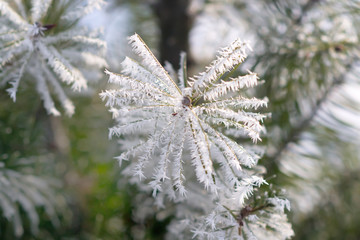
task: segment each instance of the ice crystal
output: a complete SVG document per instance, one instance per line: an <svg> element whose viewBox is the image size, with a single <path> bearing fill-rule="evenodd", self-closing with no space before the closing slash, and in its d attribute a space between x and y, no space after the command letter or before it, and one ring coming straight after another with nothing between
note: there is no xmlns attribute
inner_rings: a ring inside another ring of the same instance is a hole
<svg viewBox="0 0 360 240"><path fill-rule="evenodd" d="M33 0L29 2L30 9L24 9L25 5L21 4L17 1L8 1L0 0L0 85L10 84L12 86L7 90L11 98L15 101L19 86L22 79L30 80L35 82L37 91L44 103L44 106L48 113L57 116L61 114L56 108L49 89L52 89L68 116L74 113L74 105L66 95L61 85L61 81L71 86L72 90L76 91L80 91L87 88L87 81L84 76L75 60L68 56L69 50L74 55L78 55L86 60L88 58L93 58L92 64L105 66L105 60L99 56L103 55L105 48L105 43L87 30L73 27L74 23L85 14L95 8L99 8L104 2L100 0L85 1L85 6L79 7L69 11L67 10L75 4L65 0L60 1L44 0ZM63 11L63 15L57 18L57 22L42 22Z"/></svg>

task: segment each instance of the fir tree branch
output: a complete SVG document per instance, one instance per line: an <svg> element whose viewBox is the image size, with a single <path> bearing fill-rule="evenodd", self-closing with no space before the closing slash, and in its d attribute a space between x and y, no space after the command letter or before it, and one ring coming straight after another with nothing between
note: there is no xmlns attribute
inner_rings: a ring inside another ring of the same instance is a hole
<svg viewBox="0 0 360 240"><path fill-rule="evenodd" d="M322 105L328 100L331 94L337 87L345 82L345 76L342 76L335 79L332 84L328 87L321 97L317 100L310 113L307 117L302 119L296 127L292 128L290 132L282 141L276 152L272 155L267 157L267 161L265 161L269 164L267 167L271 168L278 164L281 156L291 143L294 143L298 141L301 134L308 129L308 128L321 109Z"/></svg>

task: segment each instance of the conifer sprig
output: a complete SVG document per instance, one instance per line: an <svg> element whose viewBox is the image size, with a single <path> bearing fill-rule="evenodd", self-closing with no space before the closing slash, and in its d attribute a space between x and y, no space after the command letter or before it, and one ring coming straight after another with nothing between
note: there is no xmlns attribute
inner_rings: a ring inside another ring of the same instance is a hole
<svg viewBox="0 0 360 240"><path fill-rule="evenodd" d="M141 64L127 57L121 64L123 69L121 75L105 70L109 77L109 82L119 84L119 90L106 90L100 94L102 99L106 100L106 104L116 116L118 124L110 129L110 135L129 137L135 133L141 134L145 131L148 139L137 147L123 146L125 150L118 158L120 163L131 157L137 157L138 161L130 164L134 174L139 176L154 179L150 182L155 194L163 190L161 186L164 181L173 181L174 186L177 190L183 187L180 180L184 178L181 172L181 155L183 142L187 143L197 178L208 189L212 192L217 192L217 174L214 168L214 164L228 165L228 172L221 174L228 175L234 174L233 179L237 178L235 172L241 170L241 165L248 167L253 166L258 160L257 155L237 144L235 140L223 133L219 128L233 128L241 135L249 136L254 142L260 139L260 134L263 129L261 122L266 115L247 111L268 105L266 99L246 98L242 91L244 87L252 87L257 85L258 77L253 73L226 81L221 79L222 75L230 71L245 59L248 46L239 40L234 41L231 45L220 52L216 61L206 68L206 72L200 74L189 82L186 76L183 56L182 61L183 70L179 70L179 87L160 64L140 37L136 34L128 38L135 53L141 56ZM144 172L148 161L156 162L152 176ZM214 159L211 151L216 148L226 161Z"/></svg>
<svg viewBox="0 0 360 240"><path fill-rule="evenodd" d="M106 62L102 57L105 52L105 42L96 37L93 33L85 29L79 29L73 24L93 9L101 7L105 2L101 0L91 0L85 2L85 7L76 7L75 4L65 0L58 1L44 0L31 0L28 5L29 9L24 8L25 5L17 4L12 1L0 0L0 71L1 85L10 84L11 86L7 90L13 100L16 101L16 95L22 80L28 80L36 82L36 89L44 103L44 106L48 113L57 116L61 114L57 109L51 95L50 89L53 89L59 101L63 107L67 115L71 116L74 112L74 107L71 101L66 95L64 90L61 85L61 82L71 86L72 90L76 91L80 91L87 88L87 81L84 75L77 67L76 59L72 58L76 53L84 58L92 58L92 61L81 61L95 66L106 66ZM51 16L55 16L59 13L62 13L63 17L59 17L56 22L42 22L46 19L51 19ZM73 53L69 56L69 51Z"/></svg>

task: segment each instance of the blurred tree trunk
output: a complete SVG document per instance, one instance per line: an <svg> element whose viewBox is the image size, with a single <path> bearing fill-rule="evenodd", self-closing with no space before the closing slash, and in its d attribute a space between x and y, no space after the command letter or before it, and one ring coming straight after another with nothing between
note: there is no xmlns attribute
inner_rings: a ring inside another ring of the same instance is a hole
<svg viewBox="0 0 360 240"><path fill-rule="evenodd" d="M191 0L158 0L153 6L154 12L158 19L161 35L161 39L159 45L160 56L160 60L163 65L165 61L170 62L176 70L179 66L180 53L183 51L189 53L189 32L191 28L193 17L189 13L188 8ZM188 53L188 66L192 61L190 58Z"/></svg>

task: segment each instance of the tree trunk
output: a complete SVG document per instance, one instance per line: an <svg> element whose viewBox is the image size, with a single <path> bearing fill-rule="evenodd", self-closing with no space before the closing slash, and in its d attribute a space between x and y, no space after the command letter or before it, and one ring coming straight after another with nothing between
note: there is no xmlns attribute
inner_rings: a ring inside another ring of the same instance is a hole
<svg viewBox="0 0 360 240"><path fill-rule="evenodd" d="M188 66L192 62L190 58L189 49L189 33L192 23L192 18L188 11L190 0L158 0L153 6L154 12L158 19L161 33L161 37L159 49L160 51L160 60L163 65L165 61L170 62L176 70L179 68L180 53L183 51L187 53L188 57Z"/></svg>

